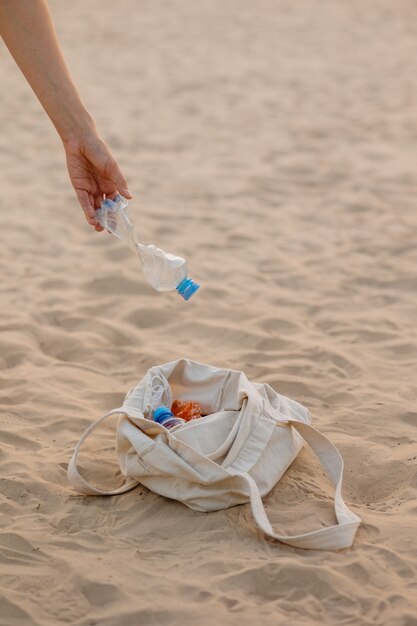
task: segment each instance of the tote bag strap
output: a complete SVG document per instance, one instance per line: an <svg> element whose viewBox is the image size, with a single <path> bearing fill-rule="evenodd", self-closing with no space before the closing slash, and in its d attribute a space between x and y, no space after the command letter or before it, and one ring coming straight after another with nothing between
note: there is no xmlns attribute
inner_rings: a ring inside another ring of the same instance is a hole
<svg viewBox="0 0 417 626"><path fill-rule="evenodd" d="M298 548L328 550L336 550L351 547L361 519L348 508L344 502L341 494L343 470L343 459L335 446L321 433L311 425L297 421L287 419L284 421L277 420L277 426L288 424L296 430L310 446L321 462L335 488L335 510L337 525L323 528L313 531L291 536L277 534L273 529L266 513L257 484L249 474L243 472L238 476L244 480L249 489L251 508L255 522L265 533L281 542Z"/></svg>
<svg viewBox="0 0 417 626"><path fill-rule="evenodd" d="M124 493L132 489L138 485L138 482L130 478L126 480L122 486L113 490L103 490L96 487L87 482L81 475L78 469L77 462L77 458L82 445L90 434L107 418L115 414L124 412L122 408L118 408L111 411L102 416L92 423L85 431L78 442L68 466L67 473L70 484L80 493L87 495L116 495Z"/></svg>

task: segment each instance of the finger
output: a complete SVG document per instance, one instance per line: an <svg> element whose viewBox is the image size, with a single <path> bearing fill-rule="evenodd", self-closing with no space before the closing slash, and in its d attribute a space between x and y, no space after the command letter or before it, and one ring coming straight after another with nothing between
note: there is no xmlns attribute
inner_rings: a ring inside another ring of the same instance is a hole
<svg viewBox="0 0 417 626"><path fill-rule="evenodd" d="M98 196L96 196L96 201L99 197L100 206L104 195L109 199L113 200L117 193L117 187L110 179L106 179L100 178L99 181L99 190L100 192Z"/></svg>
<svg viewBox="0 0 417 626"><path fill-rule="evenodd" d="M99 194L94 197L92 197L91 202L91 203L95 208L96 209L100 208L104 198L103 194Z"/></svg>
<svg viewBox="0 0 417 626"><path fill-rule="evenodd" d="M91 204L93 204L94 205L96 210L100 208L104 200L104 196L102 193L94 196L91 195L90 198ZM94 229L98 232L100 232L104 230L104 229L99 222L98 222ZM110 231L106 231L109 232L111 235Z"/></svg>
<svg viewBox="0 0 417 626"><path fill-rule="evenodd" d="M91 201L89 194L83 190L76 190L77 197L82 209L83 209L87 222L91 225L95 227L98 223L97 219L95 215L94 205Z"/></svg>
<svg viewBox="0 0 417 626"><path fill-rule="evenodd" d="M97 215L96 212L101 206L102 202L103 202L104 198L103 194L99 194L95 196L91 193L89 194L90 204L95 207L95 216ZM104 229L101 225L96 217L97 222L95 226L95 231L100 232L104 230Z"/></svg>

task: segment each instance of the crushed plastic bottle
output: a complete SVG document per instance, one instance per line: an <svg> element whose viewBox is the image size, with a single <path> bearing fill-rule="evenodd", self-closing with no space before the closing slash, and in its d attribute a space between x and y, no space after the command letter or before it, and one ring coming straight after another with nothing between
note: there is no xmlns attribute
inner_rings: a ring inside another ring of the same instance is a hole
<svg viewBox="0 0 417 626"><path fill-rule="evenodd" d="M129 218L127 211L128 201L119 194L113 200L105 199L96 213L97 218L102 227L106 229L119 239L129 244L135 251L140 259L145 277L151 286L159 292L175 290L187 301L199 288L198 284L188 277L187 262L181 257L167 253L152 244L146 245L137 242L134 227Z"/></svg>
<svg viewBox="0 0 417 626"><path fill-rule="evenodd" d="M164 426L168 429L171 429L177 426L184 425L187 421L176 416L167 408L163 406L155 410L153 416L154 421L158 422Z"/></svg>
<svg viewBox="0 0 417 626"><path fill-rule="evenodd" d="M201 418L201 408L198 402L194 401L188 401L174 400L171 409L172 413L176 416L188 421L195 419Z"/></svg>

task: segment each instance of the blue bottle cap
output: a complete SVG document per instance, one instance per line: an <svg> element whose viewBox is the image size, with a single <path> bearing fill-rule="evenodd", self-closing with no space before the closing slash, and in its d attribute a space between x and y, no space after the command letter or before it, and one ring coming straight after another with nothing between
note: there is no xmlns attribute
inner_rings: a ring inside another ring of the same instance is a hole
<svg viewBox="0 0 417 626"><path fill-rule="evenodd" d="M174 416L170 409L164 406L161 406L154 411L153 417L154 421L155 421L162 424L165 420Z"/></svg>
<svg viewBox="0 0 417 626"><path fill-rule="evenodd" d="M186 277L180 283L176 288L177 291L186 301L190 299L193 294L199 289L200 285L196 283L190 278Z"/></svg>

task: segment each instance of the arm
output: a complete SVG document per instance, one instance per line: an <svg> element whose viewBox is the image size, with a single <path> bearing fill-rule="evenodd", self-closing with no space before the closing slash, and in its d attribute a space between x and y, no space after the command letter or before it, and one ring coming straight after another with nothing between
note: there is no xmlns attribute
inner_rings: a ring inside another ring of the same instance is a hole
<svg viewBox="0 0 417 626"><path fill-rule="evenodd" d="M61 138L66 153L67 165L71 181L88 222L98 230L102 230L95 217L95 208L99 207L104 194L112 197L118 192L128 198L132 197L123 176L103 141L98 137L93 121L83 104L65 63L45 0L0 0L0 35L26 78L52 122Z"/></svg>

